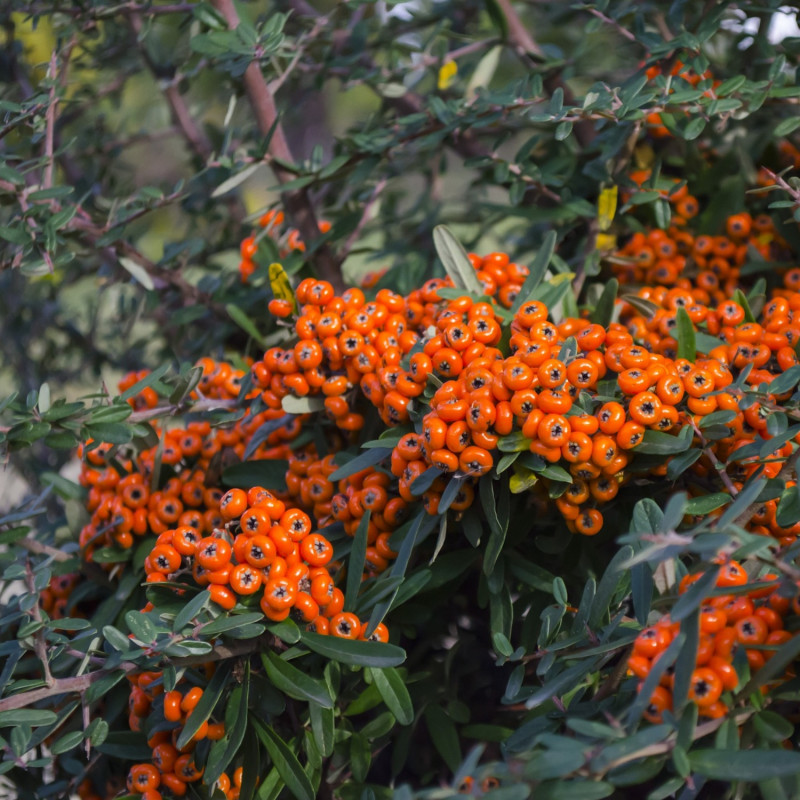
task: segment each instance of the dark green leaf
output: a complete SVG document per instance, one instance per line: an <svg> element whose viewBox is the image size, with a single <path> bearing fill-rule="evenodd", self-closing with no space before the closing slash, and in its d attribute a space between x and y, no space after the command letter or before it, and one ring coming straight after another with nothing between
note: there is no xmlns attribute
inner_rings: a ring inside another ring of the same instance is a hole
<svg viewBox="0 0 800 800"><path fill-rule="evenodd" d="M325 636L309 632L301 632L301 641L312 650L328 658L347 664L368 667L389 667L401 665L405 660L406 654L403 649L389 643L340 639L335 637Z"/></svg>
<svg viewBox="0 0 800 800"><path fill-rule="evenodd" d="M333 699L324 683L311 677L280 657L273 650L268 653L262 654L261 658L270 680L276 688L293 698L307 701L325 708L333 708Z"/></svg>
<svg viewBox="0 0 800 800"><path fill-rule="evenodd" d="M226 727L226 736L214 745L205 768L204 781L205 785L214 785L239 750L242 744L247 726L250 683L250 661L245 661L244 675L241 686L236 686L232 691L228 701L225 715ZM213 749L219 746L219 752L215 753Z"/></svg>
<svg viewBox="0 0 800 800"><path fill-rule="evenodd" d="M533 262L529 273L510 310L514 315L531 296L543 280L548 268L556 245L557 233L551 229L545 236Z"/></svg>
<svg viewBox="0 0 800 800"><path fill-rule="evenodd" d="M366 555L368 530L372 511L367 510L360 520L353 539L348 565L345 595L345 610L350 611L355 609L358 594L361 584Z"/></svg>
<svg viewBox="0 0 800 800"><path fill-rule="evenodd" d="M684 426L678 435L674 435L653 430L647 430L644 435L643 440L634 450L635 453L658 455L674 455L688 450L692 443L693 432L691 426Z"/></svg>
<svg viewBox="0 0 800 800"><path fill-rule="evenodd" d="M675 334L678 344L677 353L677 357L681 359L686 359L694 363L696 356L696 339L694 326L685 308L682 306L678 308L676 316L676 329Z"/></svg>
<svg viewBox="0 0 800 800"><path fill-rule="evenodd" d="M283 739L272 729L272 728L255 721L255 728L281 778L294 797L298 800L315 800L316 794L312 785L296 756Z"/></svg>
<svg viewBox="0 0 800 800"><path fill-rule="evenodd" d="M616 278L611 278L606 284L591 316L591 322L599 324L607 327L612 320L619 287L619 283Z"/></svg>
<svg viewBox="0 0 800 800"><path fill-rule="evenodd" d="M387 447L377 447L366 450L340 467L328 477L328 481L335 482L351 476L362 470L375 465L386 459L391 455L392 448Z"/></svg>
<svg viewBox="0 0 800 800"><path fill-rule="evenodd" d="M229 684L230 674L233 664L228 662L221 662L204 690L203 694L195 707L188 716L178 737L176 745L179 749L185 747L199 729L204 722L208 720Z"/></svg>
<svg viewBox="0 0 800 800"><path fill-rule="evenodd" d="M312 703L309 707L310 718L313 736L321 755L326 758L330 756L333 752L335 741L335 719L333 709L327 709Z"/></svg>
<svg viewBox="0 0 800 800"><path fill-rule="evenodd" d="M370 669L369 673L386 705L401 725L410 725L414 720L414 711L410 696L403 680L398 672L390 667L381 669Z"/></svg>
<svg viewBox="0 0 800 800"><path fill-rule="evenodd" d="M223 471L221 481L224 486L247 489L255 486L259 486L269 489L282 489L285 485L285 478L288 467L288 461L278 459L270 460L246 461L231 465Z"/></svg>
<svg viewBox="0 0 800 800"><path fill-rule="evenodd" d="M440 706L433 704L425 707L424 716L429 733L435 747L451 771L456 771L461 761L461 750L457 730L452 720Z"/></svg>
<svg viewBox="0 0 800 800"><path fill-rule="evenodd" d="M185 604L179 613L175 616L172 628L175 633L182 631L184 627L190 624L208 604L211 596L207 589L200 592Z"/></svg>

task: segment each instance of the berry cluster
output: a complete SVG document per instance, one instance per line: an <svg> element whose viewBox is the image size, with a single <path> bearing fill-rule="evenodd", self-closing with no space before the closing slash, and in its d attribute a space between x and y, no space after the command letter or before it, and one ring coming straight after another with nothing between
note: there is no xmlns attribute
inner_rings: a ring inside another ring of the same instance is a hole
<svg viewBox="0 0 800 800"><path fill-rule="evenodd" d="M128 677L131 683L129 725L132 731L142 731L146 719L156 712L171 727L154 732L146 742L152 750L151 762L137 763L128 771L127 791L142 795L143 800L160 800L165 790L178 798L187 794L187 785L199 781L203 775L203 769L196 766L193 753L196 745L204 740L217 741L225 736L224 722L203 722L188 742L179 748L179 737L187 720L203 696L203 689L197 685L165 692L162 672L142 672ZM227 773L222 774L213 788L223 793L228 800L237 800L241 783L241 767L233 775L233 781ZM213 674L214 665L209 663L206 668L207 678ZM81 794L82 800L91 800L91 795Z"/></svg>
<svg viewBox="0 0 800 800"><path fill-rule="evenodd" d="M767 573L757 582L762 585L743 592L749 581L748 575L737 561L727 561L720 566L716 586L721 593L706 597L700 606L696 664L690 680L689 699L696 704L702 717L717 718L727 714L729 700L725 693L734 692L740 685L740 677L734 665L737 650L743 650L751 673L755 673L773 656L776 649L794 635L786 630L785 617L792 608L797 612L797 603L782 595L775 587L776 575ZM681 630L681 623L673 623L666 614L656 624L641 631L634 643L632 655L628 659L628 672L640 680L639 689L673 639ZM645 718L652 722L661 722L663 712L672 710L672 690L674 683L674 669L668 668L661 677L645 712ZM703 573L685 576L680 585L681 593L685 592ZM783 682L794 675L791 671L777 682Z"/></svg>

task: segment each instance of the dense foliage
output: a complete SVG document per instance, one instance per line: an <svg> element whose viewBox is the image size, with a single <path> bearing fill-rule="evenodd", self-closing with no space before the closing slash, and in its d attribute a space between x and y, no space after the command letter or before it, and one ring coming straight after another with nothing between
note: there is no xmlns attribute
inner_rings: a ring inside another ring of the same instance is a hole
<svg viewBox="0 0 800 800"><path fill-rule="evenodd" d="M0 780L19 798L412 798L795 797L800 795L798 739L800 630L800 445L800 207L797 37L779 32L793 17L776 2L513 3L509 0L389 2L33 2L6 9L0 104L0 376L0 441L8 478L0 520L3 608L0 618Z"/></svg>

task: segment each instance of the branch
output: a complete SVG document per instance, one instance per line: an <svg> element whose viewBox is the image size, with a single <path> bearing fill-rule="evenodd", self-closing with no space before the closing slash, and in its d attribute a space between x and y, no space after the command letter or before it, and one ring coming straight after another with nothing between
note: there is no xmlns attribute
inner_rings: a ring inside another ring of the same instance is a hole
<svg viewBox="0 0 800 800"><path fill-rule="evenodd" d="M118 669L110 670L103 669L73 677L54 679L52 685L12 695L0 700L0 712L22 708L32 705L48 698L70 693L82 693L95 682L109 675L116 674L122 669L125 675L142 670L142 665L131 662L123 662ZM200 655L169 659L170 663L177 669L188 667L207 662L232 658L256 652L262 646L258 638L240 642L230 646L217 644L211 652Z"/></svg>
<svg viewBox="0 0 800 800"><path fill-rule="evenodd" d="M34 634L34 652L41 664L45 682L48 687L53 687L54 681L50 668L46 641L44 634L44 628L40 627ZM33 570L31 566L30 559L27 559L25 580L26 586L30 595L36 596L36 601L33 605L30 612L34 620L39 623L43 623L41 611L39 604L38 592L36 590Z"/></svg>
<svg viewBox="0 0 800 800"><path fill-rule="evenodd" d="M279 120L274 98L267 84L257 61L252 61L244 72L243 84L255 116L259 131L265 137L271 134L269 150L271 156L283 162L295 163L282 125ZM299 231L304 242L309 249L320 236L317 218L308 193L305 189L283 191L283 202L290 220ZM320 277L331 283L337 291L344 288L339 262L326 243L320 243L314 250L314 261ZM226 20L230 29L235 30L240 22L233 0L212 0L213 6ZM275 162L272 167L279 182L284 184L294 179L292 173Z"/></svg>
<svg viewBox="0 0 800 800"><path fill-rule="evenodd" d="M521 56L533 56L537 59L544 61L546 57L545 53L529 33L514 9L511 0L496 0L497 5L505 17L508 27L509 41Z"/></svg>
<svg viewBox="0 0 800 800"><path fill-rule="evenodd" d="M29 552L40 555L44 555L58 562L63 563L70 561L73 556L49 545L44 544L30 537L25 537L13 543L22 547Z"/></svg>
<svg viewBox="0 0 800 800"><path fill-rule="evenodd" d="M677 734L671 734L669 738L664 741L648 746L627 754L614 761L604 769L600 777L615 768L632 761L656 755L669 754L677 744ZM697 726L692 737L693 742L701 739L717 730L729 719L726 715L709 721ZM738 727L754 714L755 710L747 710L733 716L733 720Z"/></svg>

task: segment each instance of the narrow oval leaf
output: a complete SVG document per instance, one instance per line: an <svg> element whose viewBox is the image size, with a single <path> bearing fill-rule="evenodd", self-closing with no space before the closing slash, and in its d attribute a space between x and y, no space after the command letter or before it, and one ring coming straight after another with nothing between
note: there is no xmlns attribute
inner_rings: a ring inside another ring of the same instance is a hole
<svg viewBox="0 0 800 800"><path fill-rule="evenodd" d="M271 759L280 776L293 796L298 800L315 800L316 794L310 781L294 753L284 741L273 729L256 721L255 728Z"/></svg>
<svg viewBox="0 0 800 800"><path fill-rule="evenodd" d="M333 700L325 684L309 676L278 656L273 650L266 654L262 654L262 661L270 680L276 688L293 698L307 701L325 708L333 708Z"/></svg>
<svg viewBox="0 0 800 800"><path fill-rule="evenodd" d="M404 682L399 673L394 668L385 668L381 669L369 669L373 681L386 705L401 725L410 725L414 720L414 712L410 696Z"/></svg>
<svg viewBox="0 0 800 800"><path fill-rule="evenodd" d="M391 667L400 665L405 661L406 653L402 648L387 643L340 639L309 632L301 632L301 641L313 651L328 658L347 664L366 667Z"/></svg>
<svg viewBox="0 0 800 800"><path fill-rule="evenodd" d="M434 246L446 272L453 282L454 286L477 295L483 294L483 288L469 259L466 251L461 244L446 226L439 225L434 228L433 233Z"/></svg>
<svg viewBox="0 0 800 800"><path fill-rule="evenodd" d="M703 749L690 752L689 757L692 771L707 777L727 782L740 780L749 782L781 777L787 777L800 774L800 752L780 749L772 750L730 750Z"/></svg>

